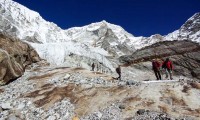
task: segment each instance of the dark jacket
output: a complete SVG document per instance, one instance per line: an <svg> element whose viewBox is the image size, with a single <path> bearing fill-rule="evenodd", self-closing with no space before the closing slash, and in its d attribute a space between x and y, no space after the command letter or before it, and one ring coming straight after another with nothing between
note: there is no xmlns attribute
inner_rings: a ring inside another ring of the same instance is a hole
<svg viewBox="0 0 200 120"><path fill-rule="evenodd" d="M160 67L160 63L157 61L152 61L152 69L158 71Z"/></svg>

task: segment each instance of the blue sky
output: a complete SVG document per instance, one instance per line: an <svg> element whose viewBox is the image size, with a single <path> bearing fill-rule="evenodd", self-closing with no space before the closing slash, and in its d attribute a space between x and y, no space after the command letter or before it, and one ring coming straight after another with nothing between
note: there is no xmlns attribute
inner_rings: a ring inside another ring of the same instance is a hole
<svg viewBox="0 0 200 120"><path fill-rule="evenodd" d="M182 24L193 15L198 12L200 12L200 0L13 0L31 9L40 13L40 14L45 20L56 23L58 26L64 29L77 26L83 26L94 22L98 22L104 20L111 23L122 26L124 29L135 36L148 36L159 33L157 34L165 35L177 29L179 29Z"/></svg>

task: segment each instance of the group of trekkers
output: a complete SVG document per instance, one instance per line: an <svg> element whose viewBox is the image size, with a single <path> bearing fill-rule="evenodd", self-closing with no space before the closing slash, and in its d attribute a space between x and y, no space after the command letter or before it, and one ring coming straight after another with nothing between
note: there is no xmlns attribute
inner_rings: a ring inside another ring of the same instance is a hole
<svg viewBox="0 0 200 120"><path fill-rule="evenodd" d="M168 79L169 75L171 80L173 79L172 77L172 73L173 67L172 62L168 59L170 58L166 58L166 60L162 59L161 60L157 59L153 59L152 62L152 69L154 72L157 79L158 80L164 79L160 76L162 76L161 73L163 74L164 72L165 76L166 74L165 79ZM117 75L118 73L118 78L116 79L121 80L121 67L119 64L118 67L116 69ZM95 66L93 62L92 67L92 71L94 71Z"/></svg>
<svg viewBox="0 0 200 120"><path fill-rule="evenodd" d="M161 80L162 79L161 75L162 77L161 72L162 74L165 73L166 77L165 75L165 79L168 79L169 76L171 81L172 79L173 81L172 74L173 66L171 60L170 62L169 58L166 58L166 60L160 59L162 60L154 59L152 61L152 68L154 72L157 79L157 80ZM119 65L116 69L117 75L118 73L118 78L116 79L121 80L121 66Z"/></svg>
<svg viewBox="0 0 200 120"><path fill-rule="evenodd" d="M119 76L115 79L121 80L121 66L119 64L117 68L116 67L116 71L118 75ZM92 67L91 71L94 71L95 65L93 62L91 66Z"/></svg>
<svg viewBox="0 0 200 120"><path fill-rule="evenodd" d="M172 62L168 59L170 58L166 58L165 62L162 58L160 62L158 59L153 59L152 62L152 68L154 72L157 79L157 80L161 80L162 79L161 74L162 72L162 74L165 73L166 77L165 75L165 79L169 79L168 78L170 75L170 80L174 79L172 77L172 73L173 67Z"/></svg>

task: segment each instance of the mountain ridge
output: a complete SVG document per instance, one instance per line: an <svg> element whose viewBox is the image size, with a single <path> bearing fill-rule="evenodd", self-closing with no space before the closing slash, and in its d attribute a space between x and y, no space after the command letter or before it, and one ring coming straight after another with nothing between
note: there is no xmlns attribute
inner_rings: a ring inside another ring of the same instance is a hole
<svg viewBox="0 0 200 120"><path fill-rule="evenodd" d="M35 12L20 4L11 0L2 0L1 3L1 12L2 14L6 13L10 15L12 19L13 18L16 18L16 20L18 23L17 19L23 19L30 23L31 22L36 22L36 23L40 22L44 25L38 25L38 30L43 28L39 28L46 25L45 24L48 26L52 26L48 28L54 27L54 33L57 29L59 34L57 34L64 37L59 38L58 36L54 36L56 39L56 41L54 40L52 42L62 41L64 40L60 38L65 38L65 40L63 41L69 40L68 35L70 36L70 33L72 33L75 31L79 31L76 29L80 29L85 28L90 31L90 30L94 30L96 28L94 27L99 27L102 23L107 25L110 28L116 32L122 31L121 33L117 34L119 36L126 33L131 39L132 41L134 36L126 31L120 26L115 25L107 22L104 20L80 27L74 27L67 29L63 30L53 22L49 22L45 20L41 17L39 13ZM196 13L190 18L185 22L192 21L190 20L196 19L197 22L199 22L198 19L199 19L198 17L200 13ZM152 35L149 37L138 36L139 38L135 37L136 41L138 39L144 38L142 39L150 38L153 36L157 35L155 34L156 35ZM165 40L166 40L171 37L173 37L170 39L174 39L176 38L170 35L169 36L170 32L168 35L164 35ZM44 43L47 41L51 42L51 40L45 40L44 39L44 35L41 36L43 37L37 39L41 39L42 38ZM45 30L44 28L43 31L39 33L42 34L43 34ZM19 38L24 39L23 36L18 36ZM6 10L10 12L11 13L12 11L12 14L9 14ZM65 35L65 31L69 34ZM121 39L124 37L119 37L121 41ZM182 28L184 25L180 27ZM60 31L64 31L64 33L62 32ZM38 32L34 33L37 34ZM174 32L176 33L175 30ZM37 36L36 34L35 37ZM10 18L9 16L8 18ZM94 28L92 28L93 26ZM15 29L14 27L13 29ZM29 36L31 36L30 34ZM5 19L5 16L4 17ZM43 22L45 23L42 23ZM87 27L89 28L86 28Z"/></svg>

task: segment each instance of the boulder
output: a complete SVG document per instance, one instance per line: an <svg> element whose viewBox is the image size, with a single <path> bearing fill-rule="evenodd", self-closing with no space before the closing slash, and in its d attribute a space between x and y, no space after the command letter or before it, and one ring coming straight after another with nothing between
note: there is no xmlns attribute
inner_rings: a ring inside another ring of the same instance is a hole
<svg viewBox="0 0 200 120"><path fill-rule="evenodd" d="M119 106L120 109L125 109L125 105L122 104L120 105Z"/></svg>
<svg viewBox="0 0 200 120"><path fill-rule="evenodd" d="M139 109L137 112L138 115L142 115L146 112L145 109Z"/></svg>
<svg viewBox="0 0 200 120"><path fill-rule="evenodd" d="M9 115L7 119L8 120L21 120L21 119L17 117L18 116L11 114L13 115Z"/></svg>
<svg viewBox="0 0 200 120"><path fill-rule="evenodd" d="M6 35L0 34L0 85L3 85L13 80L14 80L22 75L23 75L24 72L26 67L31 64L40 61L40 58L36 51L29 45L26 43L16 39L12 39Z"/></svg>
<svg viewBox="0 0 200 120"><path fill-rule="evenodd" d="M126 80L126 85L135 85L139 83L133 80L128 80L127 82Z"/></svg>
<svg viewBox="0 0 200 120"><path fill-rule="evenodd" d="M7 102L5 104L4 102L1 106L3 110L12 109L13 107L12 108L11 103Z"/></svg>

